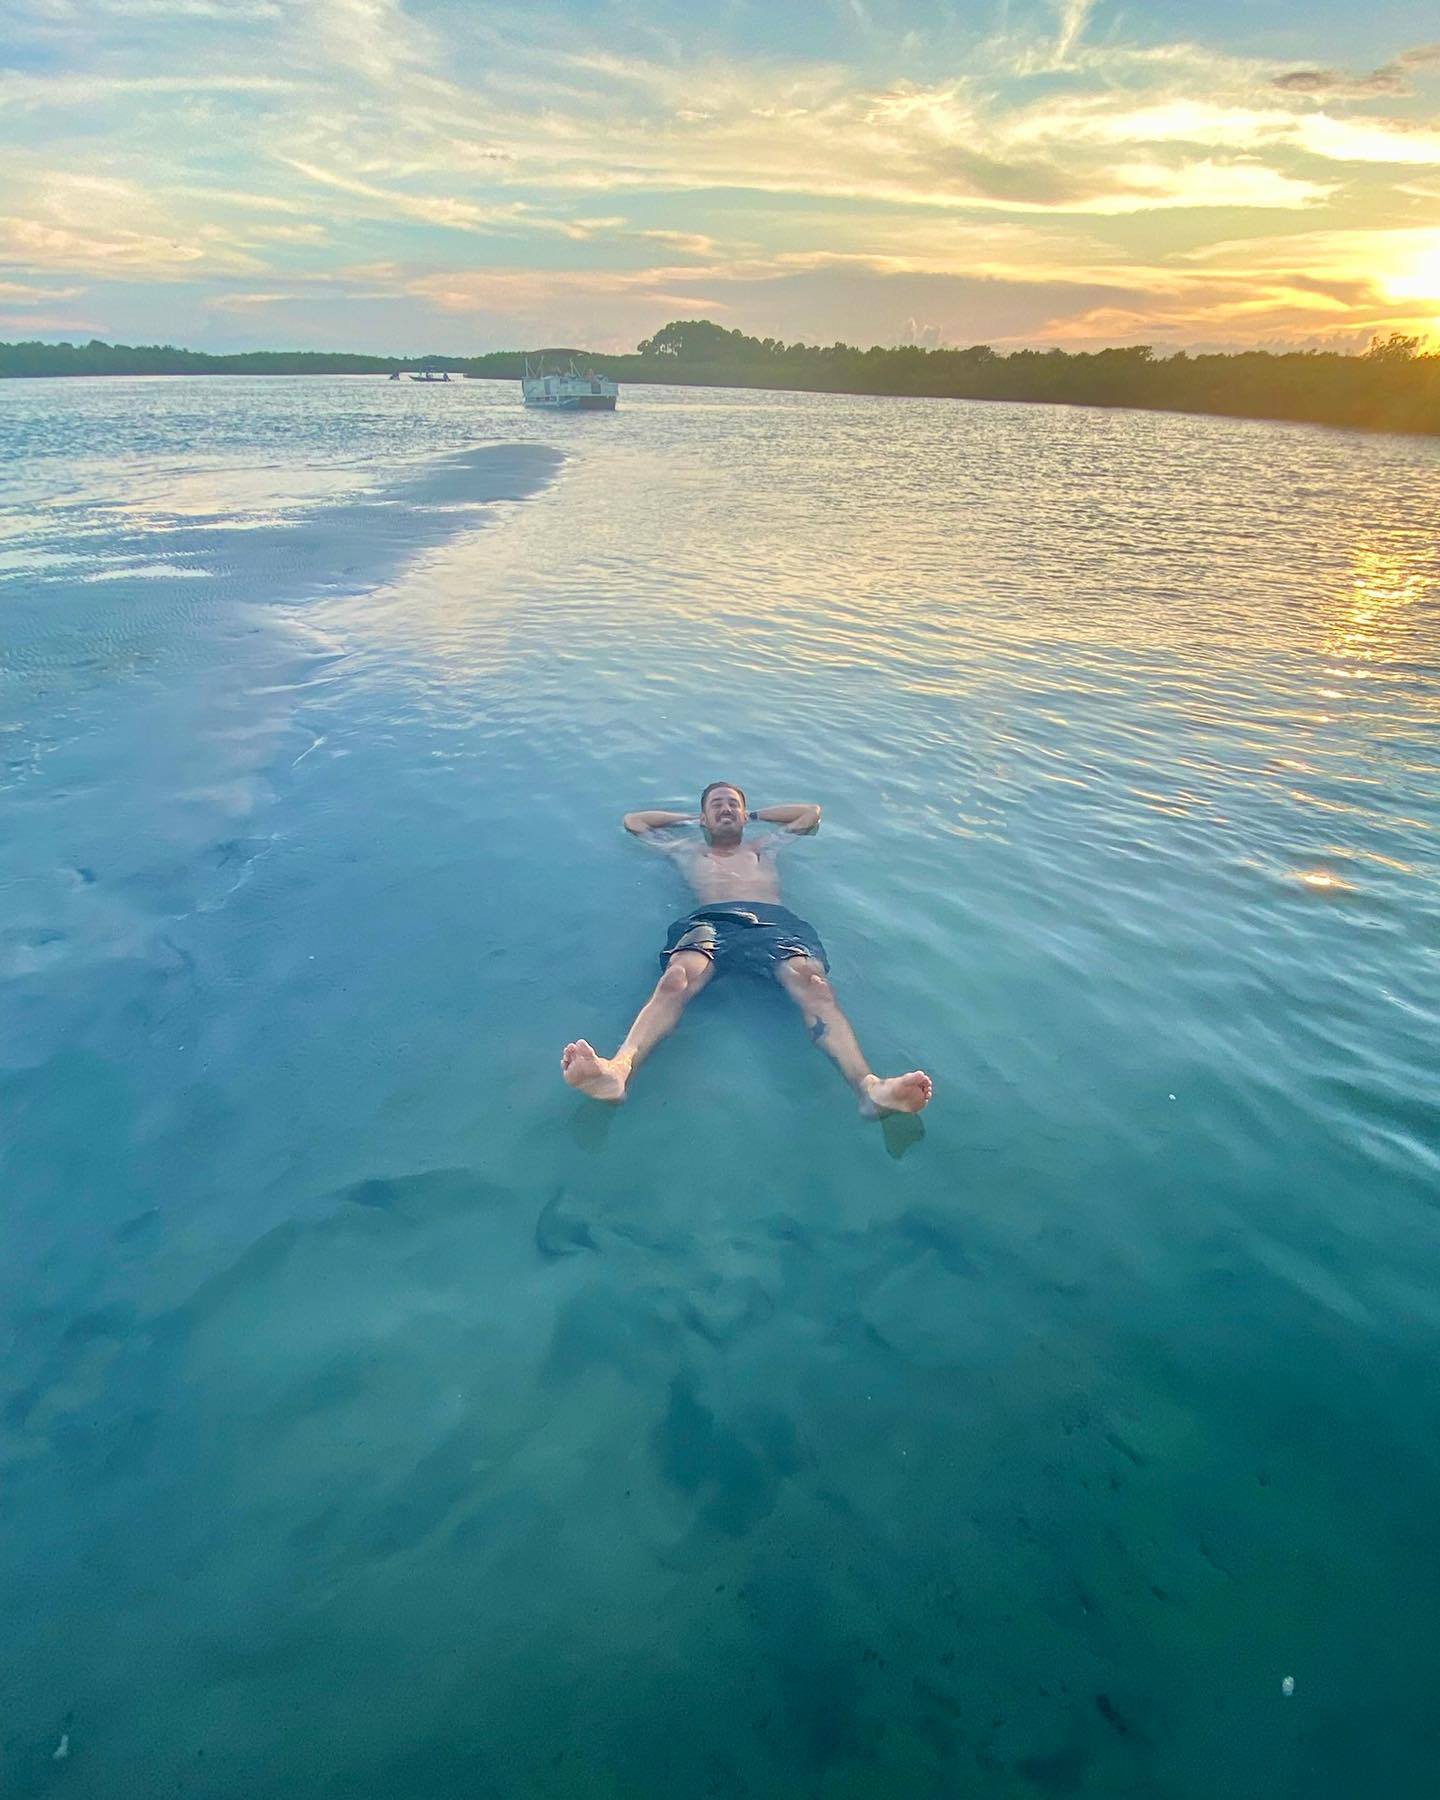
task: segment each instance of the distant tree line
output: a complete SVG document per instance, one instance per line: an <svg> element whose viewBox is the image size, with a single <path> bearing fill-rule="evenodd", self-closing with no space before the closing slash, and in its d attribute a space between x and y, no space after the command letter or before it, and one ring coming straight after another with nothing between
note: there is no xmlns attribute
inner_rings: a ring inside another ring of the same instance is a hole
<svg viewBox="0 0 1440 1800"><path fill-rule="evenodd" d="M34 342L0 343L0 378L106 375L280 374L385 373L398 368L464 369L467 359L435 357L411 360L346 352L252 352L216 354L180 349L170 345L125 346L94 339L84 344Z"/></svg>
<svg viewBox="0 0 1440 1800"><path fill-rule="evenodd" d="M1158 357L1145 345L1084 352L1021 350L1003 354L984 344L958 349L820 347L755 338L700 320L674 322L640 345L623 378L870 393L1106 406L1221 414L1440 435L1440 355L1424 353L1421 339L1397 334L1374 342L1367 353L1252 351Z"/></svg>
<svg viewBox="0 0 1440 1800"><path fill-rule="evenodd" d="M564 365L570 358L622 382L688 384L1127 407L1297 421L1440 436L1440 355L1425 353L1420 339L1394 334L1359 355L1325 351L1156 355L1144 344L1089 352L1020 350L1002 354L983 344L961 349L823 347L748 336L706 320L673 321L625 356L601 356L567 348L493 353L481 356L404 358L316 352L250 352L216 355L161 346L26 343L0 344L0 377L117 374L373 374L421 368L500 378L519 378L528 360Z"/></svg>

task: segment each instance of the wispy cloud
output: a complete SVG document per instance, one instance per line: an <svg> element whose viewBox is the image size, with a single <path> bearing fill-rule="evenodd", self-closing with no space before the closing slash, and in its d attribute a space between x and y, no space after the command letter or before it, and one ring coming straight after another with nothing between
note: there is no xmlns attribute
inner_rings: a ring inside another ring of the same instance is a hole
<svg viewBox="0 0 1440 1800"><path fill-rule="evenodd" d="M296 158L280 158L305 179L373 203L371 210L376 216L414 219L451 230L484 231L501 225L514 227L530 210L525 203L516 201L485 205L441 193L416 194L384 187Z"/></svg>
<svg viewBox="0 0 1440 1800"><path fill-rule="evenodd" d="M117 276L148 280L261 270L265 265L245 252L211 241L181 242L141 232L97 225L82 229L43 223L34 219L0 216L0 261L15 268L42 271L72 270L96 277Z"/></svg>
<svg viewBox="0 0 1440 1800"><path fill-rule="evenodd" d="M629 107L612 104L602 116L548 110L540 117L488 107L484 144L456 144L448 115L410 104L378 130L355 133L353 121L320 117L307 127L309 150L290 158L293 167L358 192L382 171L411 184L410 194L390 190L396 207L415 210L414 185L450 181L481 157L489 189L632 195L728 190L963 211L1118 214L1176 207L1234 206L1303 207L1327 197L1326 183L1264 165L1257 153L1268 121L1237 116L1216 154L1156 156L1153 144L1182 137L1174 122L1127 117L1112 105L1088 115L1080 103L1068 109L1073 129L1036 107L1004 114L966 84L847 86L834 69L774 69L755 75L727 68L679 71L653 63L589 54L572 60L632 93ZM1152 149L1143 159L1075 154L1083 143ZM450 210L455 224L485 223L466 201ZM1186 141L1205 148L1207 118L1197 117ZM544 210L531 209L534 228L548 229ZM344 173L358 161L366 173ZM1277 111L1276 124L1295 123Z"/></svg>
<svg viewBox="0 0 1440 1800"><path fill-rule="evenodd" d="M1440 160L1440 133L1417 122L1388 118L1335 116L1323 111L1296 112L1278 107L1257 107L1190 98L1131 105L1123 99L1107 96L1067 99L1029 109L1010 120L1005 131L1012 145L1093 144L1109 146L1174 144L1199 145L1253 153L1287 147L1335 164L1359 162L1427 163Z"/></svg>
<svg viewBox="0 0 1440 1800"><path fill-rule="evenodd" d="M312 0L308 10L308 29L312 32L322 60L332 68L348 70L378 84L389 85L404 76L442 60L440 49L432 34L414 14L406 15L396 0Z"/></svg>
<svg viewBox="0 0 1440 1800"><path fill-rule="evenodd" d="M29 284L9 281L0 281L0 301L10 305L21 303L28 305L72 299L84 292L83 288L76 286L55 288L34 286Z"/></svg>
<svg viewBox="0 0 1440 1800"><path fill-rule="evenodd" d="M209 219L196 219L181 228L157 199L131 180L57 171L18 184L17 199L30 202L27 212L0 217L0 265L42 274L61 270L145 280L252 272L265 266L229 232Z"/></svg>
<svg viewBox="0 0 1440 1800"><path fill-rule="evenodd" d="M58 22L80 23L97 18L119 21L157 20L172 24L202 20L231 25L267 24L281 17L285 9L275 0L85 0L83 6L76 0L32 0L31 12Z"/></svg>
<svg viewBox="0 0 1440 1800"><path fill-rule="evenodd" d="M1081 37L1094 5L1094 0L1060 0L1060 12L1059 31L1054 48L1054 61L1057 67L1066 67L1073 50Z"/></svg>
<svg viewBox="0 0 1440 1800"><path fill-rule="evenodd" d="M94 333L104 327L93 318L89 319L63 314L4 310L0 308L0 332L15 338L23 338L32 333L43 333L50 337L63 333L75 335Z"/></svg>
<svg viewBox="0 0 1440 1800"><path fill-rule="evenodd" d="M111 104L131 98L216 95L251 96L287 96L307 91L305 82L269 75L210 75L202 74L118 76L83 75L39 76L0 71L0 102L11 108L44 108L61 112L103 101Z"/></svg>
<svg viewBox="0 0 1440 1800"><path fill-rule="evenodd" d="M242 312L285 303L299 299L301 295L295 292L238 292L214 296L207 302L213 309L224 312Z"/></svg>

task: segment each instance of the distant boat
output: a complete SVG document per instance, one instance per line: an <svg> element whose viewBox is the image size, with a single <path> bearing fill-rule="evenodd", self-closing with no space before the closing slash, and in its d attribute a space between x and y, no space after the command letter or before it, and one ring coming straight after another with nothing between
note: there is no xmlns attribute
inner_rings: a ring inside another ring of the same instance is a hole
<svg viewBox="0 0 1440 1800"><path fill-rule="evenodd" d="M409 377L410 381L426 383L447 383L451 380L449 372L438 373L428 370L420 373L412 373Z"/></svg>
<svg viewBox="0 0 1440 1800"><path fill-rule="evenodd" d="M619 386L612 380L578 368L573 360L564 372L545 372L542 365L533 370L527 361L522 379L522 394L525 407L554 410L615 410Z"/></svg>

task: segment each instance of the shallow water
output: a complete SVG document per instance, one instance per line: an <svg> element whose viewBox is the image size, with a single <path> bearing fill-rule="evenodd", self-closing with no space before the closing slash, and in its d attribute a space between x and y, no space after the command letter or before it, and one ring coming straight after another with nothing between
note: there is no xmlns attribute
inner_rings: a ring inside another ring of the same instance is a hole
<svg viewBox="0 0 1440 1800"><path fill-rule="evenodd" d="M0 1443L0 1768L8 1795L511 1796L1426 1796L1434 1794L1439 1370L1440 701L1439 448L1426 442L1208 419L834 396L634 389L613 417L528 418L508 385L218 379L5 384L0 591L0 1152L4 1358ZM626 806L687 804L718 775L765 801L819 799L825 828L788 851L786 899L824 934L839 991L877 1068L928 1067L938 1088L922 1132L864 1124L778 993L713 987L611 1113L559 1083L558 1048L580 1032L611 1048L653 979L664 925L686 904L673 870L618 830Z"/></svg>

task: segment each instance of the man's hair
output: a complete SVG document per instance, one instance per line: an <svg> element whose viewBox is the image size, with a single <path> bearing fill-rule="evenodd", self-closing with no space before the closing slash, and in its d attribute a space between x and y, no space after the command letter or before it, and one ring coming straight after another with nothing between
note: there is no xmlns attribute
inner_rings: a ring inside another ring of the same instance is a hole
<svg viewBox="0 0 1440 1800"><path fill-rule="evenodd" d="M735 783L721 780L713 782L707 785L700 796L700 808L702 812L709 796L715 789L723 787L733 788L740 796L742 811L748 811L748 803L743 790Z"/></svg>

